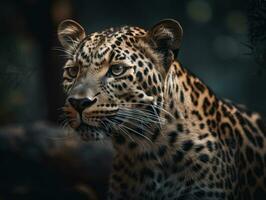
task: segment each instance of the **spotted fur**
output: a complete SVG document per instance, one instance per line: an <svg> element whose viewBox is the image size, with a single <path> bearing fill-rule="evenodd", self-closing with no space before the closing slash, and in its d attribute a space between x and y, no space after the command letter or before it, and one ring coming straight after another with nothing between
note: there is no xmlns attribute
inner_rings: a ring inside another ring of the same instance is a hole
<svg viewBox="0 0 266 200"><path fill-rule="evenodd" d="M168 199L245 200L263 199L266 191L266 149L265 145L266 131L265 125L258 113L251 112L217 98L213 92L199 79L182 66L176 58L180 45L183 33L180 24L173 20L163 20L147 31L137 27L124 27L97 32L86 36L83 28L74 21L68 20L61 23L58 30L59 38L69 57L64 69L64 87L68 96L64 109L69 125L79 133L83 139L88 140L102 139L108 137L112 139L115 152L110 183L109 199Z"/></svg>

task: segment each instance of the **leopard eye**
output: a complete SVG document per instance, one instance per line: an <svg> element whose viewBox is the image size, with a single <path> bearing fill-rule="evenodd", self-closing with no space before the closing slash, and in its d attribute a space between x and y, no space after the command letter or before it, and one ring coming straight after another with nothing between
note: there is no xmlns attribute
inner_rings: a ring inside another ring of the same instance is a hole
<svg viewBox="0 0 266 200"><path fill-rule="evenodd" d="M110 67L110 71L111 75L115 76L119 76L126 72L127 69L128 68L122 65L117 65L119 64L115 65L111 65Z"/></svg>
<svg viewBox="0 0 266 200"><path fill-rule="evenodd" d="M66 68L68 74L71 78L75 78L78 74L79 70L79 67L75 66L74 67L70 67Z"/></svg>

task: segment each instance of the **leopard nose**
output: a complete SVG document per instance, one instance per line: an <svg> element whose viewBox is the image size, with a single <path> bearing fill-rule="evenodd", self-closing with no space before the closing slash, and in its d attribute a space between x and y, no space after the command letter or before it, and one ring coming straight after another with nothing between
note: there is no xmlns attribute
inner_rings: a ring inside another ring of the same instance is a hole
<svg viewBox="0 0 266 200"><path fill-rule="evenodd" d="M69 96L68 101L74 109L80 113L86 108L90 107L91 106L96 103L97 99L98 98L95 98L92 100L88 98L78 98L70 97Z"/></svg>

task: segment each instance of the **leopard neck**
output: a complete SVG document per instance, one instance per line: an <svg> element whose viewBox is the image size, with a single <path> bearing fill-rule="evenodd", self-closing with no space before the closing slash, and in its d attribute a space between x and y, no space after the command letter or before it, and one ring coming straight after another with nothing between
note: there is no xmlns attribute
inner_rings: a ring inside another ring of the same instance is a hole
<svg viewBox="0 0 266 200"><path fill-rule="evenodd" d="M138 135L131 136L131 138L118 134L113 139L113 143L116 150L116 156L121 157L126 157L131 160L133 164L140 160L144 163L158 163L158 155L163 152L159 152L166 147L170 150L167 151L168 156L163 157L166 159L174 153L185 140L193 140L193 137L197 137L205 128L206 132L216 128L215 120L216 108L218 105L218 101L214 94L196 77L181 66L179 62L175 61L171 65L165 78L163 94L163 109L160 110L160 117L165 119L165 124L160 128L155 128L148 130L153 134L147 133L144 138ZM208 115L208 120L203 121L204 116Z"/></svg>
<svg viewBox="0 0 266 200"><path fill-rule="evenodd" d="M170 67L165 79L164 88L164 109L172 115L170 116L166 113L164 117L166 118L167 124L172 123L180 122L193 129L193 127L196 129L204 129L206 125L210 129L216 129L211 123L212 123L211 119L215 119L216 112L219 102L219 101L213 93L201 80L184 68L182 66L178 61L174 61ZM206 122L201 120L207 115L210 121Z"/></svg>

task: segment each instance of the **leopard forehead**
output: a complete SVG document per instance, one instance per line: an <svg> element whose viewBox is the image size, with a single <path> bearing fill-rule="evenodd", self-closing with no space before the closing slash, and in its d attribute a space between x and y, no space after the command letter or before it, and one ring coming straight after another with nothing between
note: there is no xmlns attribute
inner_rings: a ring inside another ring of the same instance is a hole
<svg viewBox="0 0 266 200"><path fill-rule="evenodd" d="M95 32L89 35L82 40L76 48L73 54L72 59L82 65L90 65L96 61L96 65L100 65L100 63L110 51L115 51L115 53L124 53L124 55L120 55L122 58L116 58L123 60L122 57L125 56L125 52L127 55L130 51L137 51L137 43L139 39L145 37L146 31L138 27L131 27L126 26L118 28L110 28L101 32Z"/></svg>

